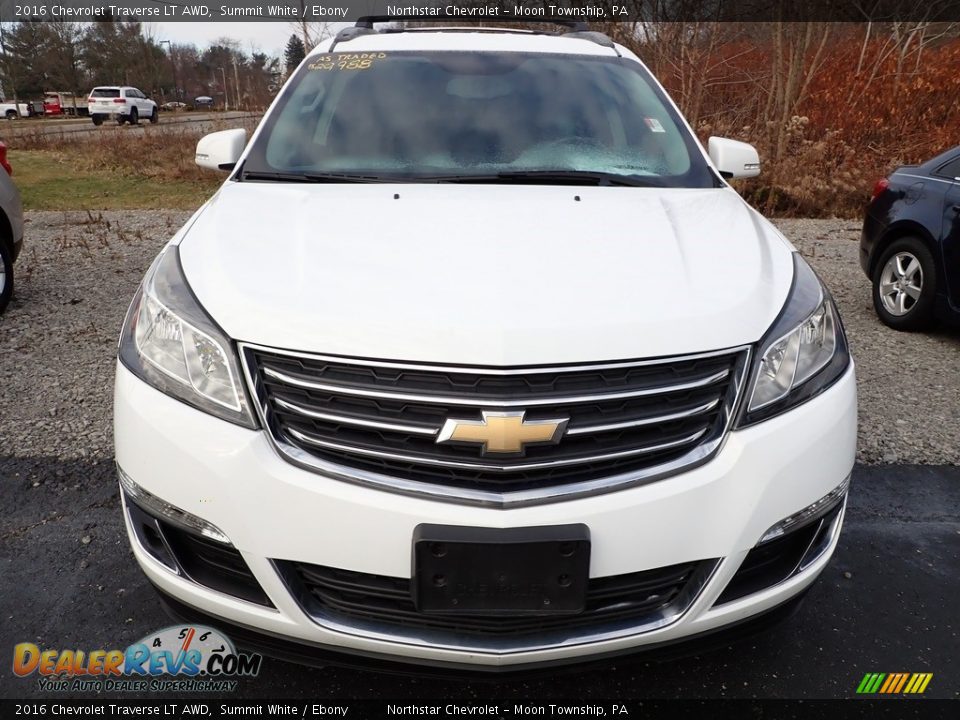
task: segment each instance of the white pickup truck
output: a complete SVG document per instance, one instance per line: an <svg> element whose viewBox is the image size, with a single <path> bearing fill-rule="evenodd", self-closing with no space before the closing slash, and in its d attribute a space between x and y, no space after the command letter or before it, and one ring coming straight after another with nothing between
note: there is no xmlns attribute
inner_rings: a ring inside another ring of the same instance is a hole
<svg viewBox="0 0 960 720"><path fill-rule="evenodd" d="M14 103L2 102L0 105L0 116L4 117L9 120L17 119L19 117L30 117L29 106L27 103Z"/></svg>

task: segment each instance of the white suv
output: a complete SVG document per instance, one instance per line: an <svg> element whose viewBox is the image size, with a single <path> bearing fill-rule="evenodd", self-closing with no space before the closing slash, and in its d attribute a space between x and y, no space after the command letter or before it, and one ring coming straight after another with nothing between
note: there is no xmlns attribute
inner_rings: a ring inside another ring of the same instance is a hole
<svg viewBox="0 0 960 720"><path fill-rule="evenodd" d="M128 86L100 86L93 88L88 97L88 113L95 125L101 125L105 119L110 119L112 115L121 126L125 121L135 125L142 119L148 119L152 123L157 123L159 119L157 104L136 88Z"/></svg>
<svg viewBox="0 0 960 720"><path fill-rule="evenodd" d="M687 640L792 607L827 564L837 544L856 447L855 374L837 309L815 273L773 226L746 204L724 179L758 173L757 151L741 143L713 137L706 153L666 93L632 51L581 27L563 35L502 30L377 32L367 20L314 50L289 80L248 144L242 129L215 133L198 143L198 163L232 172L222 188L173 237L146 274L122 328L115 391L116 456L128 533L137 561L175 613L294 654L337 652L375 658L496 670L577 660Z"/></svg>

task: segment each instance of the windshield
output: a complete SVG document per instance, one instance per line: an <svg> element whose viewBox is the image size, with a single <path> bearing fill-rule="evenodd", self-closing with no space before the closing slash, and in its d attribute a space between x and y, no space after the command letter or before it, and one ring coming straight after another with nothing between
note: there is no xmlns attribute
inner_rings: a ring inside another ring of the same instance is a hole
<svg viewBox="0 0 960 720"><path fill-rule="evenodd" d="M241 178L296 180L325 175L333 181L361 177L369 180L486 182L532 175L566 181L580 177L637 179L632 184L677 187L712 187L716 183L690 134L641 65L631 60L586 56L513 53L415 52L393 53L332 53L311 58L288 84L245 161Z"/></svg>

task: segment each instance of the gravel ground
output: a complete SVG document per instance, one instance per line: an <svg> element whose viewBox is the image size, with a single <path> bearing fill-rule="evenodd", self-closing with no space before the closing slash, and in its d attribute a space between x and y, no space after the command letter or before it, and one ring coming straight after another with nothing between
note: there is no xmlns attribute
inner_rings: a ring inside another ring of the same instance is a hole
<svg viewBox="0 0 960 720"><path fill-rule="evenodd" d="M960 357L960 330L939 328L930 333L910 334L893 331L879 321L872 306L870 283L861 270L858 258L860 223L855 221L798 219L777 221L777 225L811 263L831 290L839 306L857 366L859 411L858 460L864 463L960 464L960 375L957 371L957 362Z"/></svg>
<svg viewBox="0 0 960 720"><path fill-rule="evenodd" d="M116 339L126 306L148 264L163 243L190 215L180 211L87 212L33 212L27 214L27 243L18 263L15 298L0 324L0 457L79 459L96 464L112 459L111 398ZM783 220L777 224L814 265L833 291L845 321L858 368L860 407L859 460L864 463L960 464L960 373L956 372L960 331L941 330L928 334L901 334L888 329L876 319L871 305L869 284L856 262L859 224L852 220ZM40 483L46 474L38 466L36 476L22 479Z"/></svg>

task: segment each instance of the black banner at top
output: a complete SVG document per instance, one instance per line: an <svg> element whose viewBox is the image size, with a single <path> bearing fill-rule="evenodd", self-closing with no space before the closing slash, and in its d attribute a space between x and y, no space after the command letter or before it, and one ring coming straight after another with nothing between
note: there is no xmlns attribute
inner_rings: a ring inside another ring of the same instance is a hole
<svg viewBox="0 0 960 720"><path fill-rule="evenodd" d="M378 16L397 20L435 20L450 24L561 20L597 23L618 22L712 22L810 21L839 22L960 22L960 0L514 0L217 0L202 2L185 0L0 0L0 21L59 21L102 22L111 21L178 22L229 21L244 22L354 22L365 16Z"/></svg>

